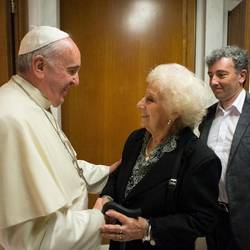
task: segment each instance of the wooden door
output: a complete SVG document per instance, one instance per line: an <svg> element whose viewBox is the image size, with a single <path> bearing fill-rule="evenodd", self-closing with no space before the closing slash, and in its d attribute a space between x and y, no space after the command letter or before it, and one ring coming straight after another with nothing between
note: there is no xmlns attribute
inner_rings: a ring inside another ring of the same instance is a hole
<svg viewBox="0 0 250 250"><path fill-rule="evenodd" d="M70 139L78 154L78 158L87 160L91 162L109 164L120 158L124 142L129 133L140 126L139 115L136 108L136 104L143 95L146 87L145 79L149 71L158 64L176 62L184 65L194 70L195 22L195 0L147 0L143 1L135 0L60 0L60 9L61 28L70 33L82 52L82 67L80 71L80 86L71 91L62 107L62 123L63 129Z"/></svg>
<svg viewBox="0 0 250 250"><path fill-rule="evenodd" d="M236 45L240 47L245 48L250 54L250 1L248 0L242 0L233 10L228 13L228 44L231 45ZM248 92L249 90L249 81L247 81L247 85L246 83L244 87Z"/></svg>

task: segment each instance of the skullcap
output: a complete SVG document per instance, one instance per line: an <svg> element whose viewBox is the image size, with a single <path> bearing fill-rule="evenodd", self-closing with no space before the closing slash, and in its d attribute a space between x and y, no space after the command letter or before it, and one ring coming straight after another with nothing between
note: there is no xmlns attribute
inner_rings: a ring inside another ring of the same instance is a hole
<svg viewBox="0 0 250 250"><path fill-rule="evenodd" d="M37 26L27 33L22 40L20 46L19 50L18 55L21 55L29 53L39 49L52 43L59 40L69 37L69 34L66 33L57 28L49 26Z"/></svg>

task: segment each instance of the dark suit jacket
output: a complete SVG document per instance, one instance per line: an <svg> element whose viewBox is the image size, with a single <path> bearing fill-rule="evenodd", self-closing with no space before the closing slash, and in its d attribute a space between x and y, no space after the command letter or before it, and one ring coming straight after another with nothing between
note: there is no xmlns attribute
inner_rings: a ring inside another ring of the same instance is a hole
<svg viewBox="0 0 250 250"><path fill-rule="evenodd" d="M181 133L177 148L173 152L165 153L160 159L152 168L148 174L130 192L125 199L124 193L128 180L141 149L145 132L143 128L132 133L127 140L123 152L121 166L111 175L107 184L102 194L109 195L116 201L128 208L142 208L142 217L150 219L152 227L152 233L157 244L153 248L148 242L142 243L142 240L131 241L126 243L126 250L155 249L177 249L186 250L192 245L196 237L204 235L212 230L216 220L216 204L218 197L218 183L220 178L221 168L220 162L216 155L192 133L190 129L186 128ZM173 212L169 211L169 205L166 200L168 188L167 182L171 177L172 168L178 155L181 151L181 147L185 147L181 163L180 170L181 174L178 178L178 184L175 192L176 196L176 210ZM111 242L110 249L119 249L119 242Z"/></svg>
<svg viewBox="0 0 250 250"><path fill-rule="evenodd" d="M226 175L226 186L229 202L229 207L232 229L236 240L242 250L250 250L250 239L249 235L250 223L250 94L247 93L241 114L234 134L229 157ZM209 131L216 112L217 103L209 108L207 115L200 126L200 131L201 133L200 138L205 142L207 142Z"/></svg>

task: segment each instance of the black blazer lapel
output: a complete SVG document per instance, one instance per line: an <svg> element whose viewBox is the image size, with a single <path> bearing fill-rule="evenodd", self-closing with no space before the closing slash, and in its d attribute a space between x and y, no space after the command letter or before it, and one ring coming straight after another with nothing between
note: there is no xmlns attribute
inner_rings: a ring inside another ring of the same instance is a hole
<svg viewBox="0 0 250 250"><path fill-rule="evenodd" d="M174 163L178 152L179 151L175 150L171 152L166 154L155 164L149 172L130 192L127 197L127 200L132 198L138 195L143 192L147 191L147 190L152 188L155 186L165 182L167 186L167 183L171 176L172 171L172 166Z"/></svg>
<svg viewBox="0 0 250 250"><path fill-rule="evenodd" d="M246 130L250 123L250 94L248 93L247 93L243 107L242 112L240 116L239 120L237 124L236 129L234 134L232 143L229 157L228 164L229 165L235 153L241 139Z"/></svg>
<svg viewBox="0 0 250 250"><path fill-rule="evenodd" d="M215 103L215 104L208 108L208 110L207 114L203 120L200 126L199 125L200 135L200 139L207 144L207 141L209 133L213 120L215 116L216 110L218 103Z"/></svg>
<svg viewBox="0 0 250 250"><path fill-rule="evenodd" d="M140 136L137 138L131 143L129 143L126 145L127 149L125 153L125 155L123 159L122 166L120 166L119 176L118 181L118 186L117 184L118 190L118 196L119 201L123 200L125 198L121 195L124 195L127 183L137 159L137 158L140 153L143 141L143 139L144 133L140 132Z"/></svg>

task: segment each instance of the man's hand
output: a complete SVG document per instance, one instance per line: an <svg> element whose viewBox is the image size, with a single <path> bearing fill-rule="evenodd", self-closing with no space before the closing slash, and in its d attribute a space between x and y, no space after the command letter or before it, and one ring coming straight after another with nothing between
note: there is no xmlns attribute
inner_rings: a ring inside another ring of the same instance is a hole
<svg viewBox="0 0 250 250"><path fill-rule="evenodd" d="M98 198L95 203L93 207L93 208L98 209L102 211L103 206L107 201L106 200L102 198Z"/></svg>
<svg viewBox="0 0 250 250"><path fill-rule="evenodd" d="M108 202L112 200L112 198L108 196L104 196L106 195L103 196L99 198L97 198L97 199L94 206L92 207L98 209L102 211L103 205Z"/></svg>
<svg viewBox="0 0 250 250"><path fill-rule="evenodd" d="M117 168L120 164L122 160L121 159L117 161L111 165L110 166L109 170L110 172L109 171L110 174L117 169Z"/></svg>

